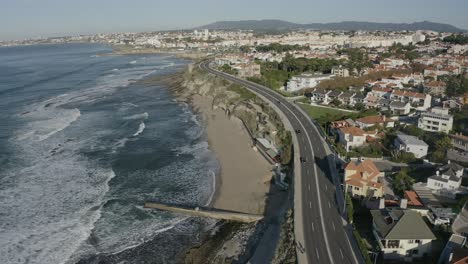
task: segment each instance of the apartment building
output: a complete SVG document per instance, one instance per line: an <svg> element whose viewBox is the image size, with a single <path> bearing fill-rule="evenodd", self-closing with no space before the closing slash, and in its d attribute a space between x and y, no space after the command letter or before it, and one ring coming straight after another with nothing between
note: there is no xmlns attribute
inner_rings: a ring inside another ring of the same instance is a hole
<svg viewBox="0 0 468 264"><path fill-rule="evenodd" d="M448 113L448 109L438 108L440 107L434 107L428 112L422 112L418 121L418 127L426 131L433 132L441 132L448 133L452 130L453 124L453 116Z"/></svg>

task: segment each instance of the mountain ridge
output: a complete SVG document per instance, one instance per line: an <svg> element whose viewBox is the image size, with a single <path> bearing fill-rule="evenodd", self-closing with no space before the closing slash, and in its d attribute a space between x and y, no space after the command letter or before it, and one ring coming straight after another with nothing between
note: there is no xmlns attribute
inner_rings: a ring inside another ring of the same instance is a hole
<svg viewBox="0 0 468 264"><path fill-rule="evenodd" d="M307 23L303 24L275 19L266 19L262 20L250 20L228 21L219 21L199 27L194 29L225 30L243 30L266 31L277 31L301 29L335 30L357 30L380 31L402 31L406 30L410 31L423 30L429 30L441 32L451 32L455 33L460 32L467 32L467 30L458 28L452 25L448 24L425 21L409 23L388 23L374 22L352 21L347 21L327 23Z"/></svg>

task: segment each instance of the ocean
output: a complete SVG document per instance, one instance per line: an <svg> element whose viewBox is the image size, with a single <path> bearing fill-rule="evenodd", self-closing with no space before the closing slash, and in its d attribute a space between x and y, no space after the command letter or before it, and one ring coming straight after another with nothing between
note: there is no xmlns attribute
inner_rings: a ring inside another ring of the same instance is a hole
<svg viewBox="0 0 468 264"><path fill-rule="evenodd" d="M169 55L101 56L112 51L108 46L95 44L67 44L63 45L44 45L0 48L0 263L173 263L178 255L198 240L199 233L214 223L209 220L190 218L142 208L147 199L197 205L204 205L210 202L214 189L214 178L219 166L214 154L210 151L201 124L189 105L176 101L163 84L151 85L140 81L146 78L170 74L182 69L189 62Z"/></svg>

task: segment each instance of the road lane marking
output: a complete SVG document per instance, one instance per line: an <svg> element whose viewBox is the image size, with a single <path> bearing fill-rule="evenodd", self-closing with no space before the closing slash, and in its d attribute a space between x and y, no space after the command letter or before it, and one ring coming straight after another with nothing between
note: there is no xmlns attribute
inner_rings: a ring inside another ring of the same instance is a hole
<svg viewBox="0 0 468 264"><path fill-rule="evenodd" d="M310 192L311 189L310 184L308 184L308 189Z"/></svg>
<svg viewBox="0 0 468 264"><path fill-rule="evenodd" d="M310 200L309 203L309 208L312 208L312 205Z"/></svg>
<svg viewBox="0 0 468 264"><path fill-rule="evenodd" d="M313 233L314 231L315 233L314 222L311 222L312 229Z"/></svg>
<svg viewBox="0 0 468 264"><path fill-rule="evenodd" d="M339 248L342 260L343 258L344 260L344 256L341 248Z"/></svg>
<svg viewBox="0 0 468 264"><path fill-rule="evenodd" d="M246 85L249 89L254 91L264 97L268 100L272 101L279 100L280 95L274 93L268 90L268 88L257 84L242 80L220 72L215 70L211 70L219 75L224 76L229 76L228 80L229 79L237 83L244 85ZM317 194L317 200L319 207L319 211L320 219L323 230L323 235L326 248L329 257L331 262L334 263L333 258L330 247L328 239L328 235L326 233L325 223L321 199L319 186L318 181L319 183L317 172L317 164L314 163L313 165L315 177ZM300 112L297 114L289 108L293 105L284 104L279 105L279 109L284 109L288 111L298 122L303 129L303 131L306 131L304 124L301 122L305 115ZM310 135L306 132L305 134L311 150L313 157L314 155L314 149L312 145L312 141ZM306 124L311 124L314 130L320 137L320 134L315 126L310 121ZM291 121L286 114L286 111L281 110L290 123ZM357 261L356 257L352 251L355 260ZM298 117L299 114L302 118L302 119ZM315 143L316 138L313 138ZM320 143L324 144L321 140ZM269 99L272 98L273 100Z"/></svg>
<svg viewBox="0 0 468 264"><path fill-rule="evenodd" d="M328 188L326 184L325 183L325 188L327 192L328 190Z"/></svg>
<svg viewBox="0 0 468 264"><path fill-rule="evenodd" d="M334 222L332 222L333 230L336 231L335 225Z"/></svg>
<svg viewBox="0 0 468 264"><path fill-rule="evenodd" d="M317 248L315 248L317 256L318 261L320 258L319 253Z"/></svg>
<svg viewBox="0 0 468 264"><path fill-rule="evenodd" d="M328 204L328 206L331 210L331 205L329 201Z"/></svg>

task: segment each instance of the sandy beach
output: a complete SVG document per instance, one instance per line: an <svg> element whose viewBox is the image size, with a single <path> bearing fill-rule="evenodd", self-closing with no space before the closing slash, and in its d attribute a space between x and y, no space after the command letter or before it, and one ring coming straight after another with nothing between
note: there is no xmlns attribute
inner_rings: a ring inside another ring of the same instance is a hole
<svg viewBox="0 0 468 264"><path fill-rule="evenodd" d="M192 103L194 108L201 116L204 123L210 147L215 153L220 163L221 169L216 181L217 181L216 191L212 205L216 208L232 210L243 212L259 214L263 214L265 205L266 194L270 188L271 170L272 166L257 152L250 145L251 140L241 121L235 117L228 118L222 109L212 109L212 101L211 97L204 97L196 95L192 99Z"/></svg>

